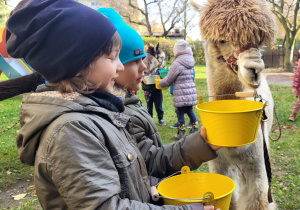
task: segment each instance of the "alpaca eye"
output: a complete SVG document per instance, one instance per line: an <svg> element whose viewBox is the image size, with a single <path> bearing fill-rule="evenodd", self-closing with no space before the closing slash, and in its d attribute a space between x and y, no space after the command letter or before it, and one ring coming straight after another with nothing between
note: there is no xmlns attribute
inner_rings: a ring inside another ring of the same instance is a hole
<svg viewBox="0 0 300 210"><path fill-rule="evenodd" d="M223 40L218 41L222 44L227 43L225 42L227 41Z"/></svg>

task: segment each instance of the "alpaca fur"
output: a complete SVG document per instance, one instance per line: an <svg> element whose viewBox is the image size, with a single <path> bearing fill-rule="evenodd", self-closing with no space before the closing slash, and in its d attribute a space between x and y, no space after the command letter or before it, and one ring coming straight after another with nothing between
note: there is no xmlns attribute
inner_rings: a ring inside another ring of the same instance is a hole
<svg viewBox="0 0 300 210"><path fill-rule="evenodd" d="M154 46L150 44L147 44L146 57L143 61L147 67L147 70L145 71L145 75L151 75L155 73L157 69L163 69L165 66L165 53L160 49L159 48L159 43L158 43Z"/></svg>
<svg viewBox="0 0 300 210"><path fill-rule="evenodd" d="M263 142L263 131L268 148L269 144L268 139L272 124L274 102L268 84L262 73L264 66L260 50L256 48L251 48L237 55L235 52L241 49L249 43L257 45L259 47L265 44L271 44L275 38L276 33L275 20L267 4L264 0L208 0L207 4L203 6L199 6L194 2L191 4L200 12L200 29L202 38L205 39L205 53L207 65L207 75L208 93L212 96L209 100L239 99L234 96L215 96L225 94L233 94L236 92L244 91L249 92L255 89L260 96L268 103L265 110L268 119L264 124L264 132L260 126L257 136L257 140L252 144L240 147L224 148L218 151L218 157L209 162L210 172L222 174L230 177L236 182L236 188L233 193L230 208L232 210L271 210L276 209L275 201L268 203L268 181L264 161ZM218 59L221 55L227 60L233 54L237 60L238 70L236 75L227 68L226 64ZM246 177L242 176L238 167L245 173ZM253 98L244 98L247 100L253 100Z"/></svg>
<svg viewBox="0 0 300 210"><path fill-rule="evenodd" d="M201 37L206 40L211 40L215 41L220 40L225 40L233 43L236 48L240 48L249 43L255 43L260 46L263 44L270 44L274 41L276 33L276 29L273 15L269 8L268 4L263 0L208 0L208 4L198 10L201 16L200 25Z"/></svg>

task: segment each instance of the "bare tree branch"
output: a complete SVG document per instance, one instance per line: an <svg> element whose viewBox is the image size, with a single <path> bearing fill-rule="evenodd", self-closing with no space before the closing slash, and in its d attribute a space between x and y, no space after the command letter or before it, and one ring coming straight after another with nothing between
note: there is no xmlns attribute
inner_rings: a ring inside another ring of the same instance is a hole
<svg viewBox="0 0 300 210"><path fill-rule="evenodd" d="M267 2L271 3L272 9L272 11L282 25L285 31L286 44L285 45L285 69L288 71L292 72L293 70L293 57L292 55L294 47L296 35L297 33L300 29L300 25L299 16L300 18L299 10L300 0L296 0L288 1L281 0L277 2L274 1L276 0L267 0Z"/></svg>

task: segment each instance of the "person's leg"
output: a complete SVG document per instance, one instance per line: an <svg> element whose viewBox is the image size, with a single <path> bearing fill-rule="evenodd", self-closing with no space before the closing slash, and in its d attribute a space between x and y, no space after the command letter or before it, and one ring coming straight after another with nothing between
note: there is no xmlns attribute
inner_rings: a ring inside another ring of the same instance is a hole
<svg viewBox="0 0 300 210"><path fill-rule="evenodd" d="M298 97L296 102L293 108L292 113L292 114L289 119L291 121L295 121L295 119L299 111L300 107L300 97Z"/></svg>
<svg viewBox="0 0 300 210"><path fill-rule="evenodd" d="M177 128L181 125L180 124L178 120L178 109L179 108L175 107L175 110L177 122L169 127L173 128Z"/></svg>
<svg viewBox="0 0 300 210"><path fill-rule="evenodd" d="M145 91L144 94L147 105L147 108L148 112L151 116L152 118L153 116L153 93L149 91Z"/></svg>
<svg viewBox="0 0 300 210"><path fill-rule="evenodd" d="M180 125L179 125L177 134L174 137L175 140L178 140L184 137L185 135L185 121L184 117L185 111L186 113L185 107L178 107L177 118L178 116L178 121Z"/></svg>
<svg viewBox="0 0 300 210"><path fill-rule="evenodd" d="M155 93L154 96L154 103L158 118L160 124L165 125L166 125L166 124L163 118L164 114L163 107L162 109L163 97L162 90L155 90L154 93Z"/></svg>
<svg viewBox="0 0 300 210"><path fill-rule="evenodd" d="M198 121L197 120L193 110L193 106L187 106L186 108L186 112L189 117L191 123L194 124Z"/></svg>
<svg viewBox="0 0 300 210"><path fill-rule="evenodd" d="M178 110L177 113L178 122L180 123L180 126L185 125L185 117L184 119L185 109L186 111L185 107L178 107L177 110Z"/></svg>
<svg viewBox="0 0 300 210"><path fill-rule="evenodd" d="M190 121L192 125L192 127L190 131L190 133L193 133L199 130L197 126L197 120L193 110L193 106L189 106L186 108L186 112L189 117Z"/></svg>

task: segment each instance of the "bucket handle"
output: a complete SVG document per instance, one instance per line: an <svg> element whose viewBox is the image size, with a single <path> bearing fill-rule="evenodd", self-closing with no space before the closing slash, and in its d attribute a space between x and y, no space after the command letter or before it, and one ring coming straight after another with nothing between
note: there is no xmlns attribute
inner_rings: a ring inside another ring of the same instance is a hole
<svg viewBox="0 0 300 210"><path fill-rule="evenodd" d="M203 197L201 198L195 198L181 199L177 199L161 196L160 196L158 192L157 187L162 181L177 174L181 172L182 174L186 174L190 173L190 168L187 166L183 166L181 169L181 171L176 172L165 178L160 181L157 185L153 186L152 185L150 189L151 191L151 196L153 200L153 201L157 201L161 198L163 198L171 200L176 200L180 201L187 200L200 200L204 203L206 202L210 202L214 200L214 194L212 192L208 192L204 193Z"/></svg>
<svg viewBox="0 0 300 210"><path fill-rule="evenodd" d="M172 200L181 201L197 201L201 202L206 203L210 202L214 200L214 194L212 192L208 192L204 193L203 197L199 198L191 198L179 199L171 198L163 196L160 196L156 187L154 186L152 186L151 189L151 194L153 201L157 201L161 198Z"/></svg>

